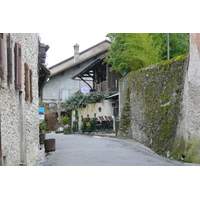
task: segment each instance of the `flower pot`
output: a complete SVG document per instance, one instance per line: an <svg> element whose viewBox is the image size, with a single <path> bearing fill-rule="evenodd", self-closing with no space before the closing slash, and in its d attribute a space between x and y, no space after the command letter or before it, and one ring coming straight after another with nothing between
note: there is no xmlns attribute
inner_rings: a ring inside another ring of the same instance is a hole
<svg viewBox="0 0 200 200"><path fill-rule="evenodd" d="M45 139L44 142L45 152L48 152L55 151L55 139Z"/></svg>

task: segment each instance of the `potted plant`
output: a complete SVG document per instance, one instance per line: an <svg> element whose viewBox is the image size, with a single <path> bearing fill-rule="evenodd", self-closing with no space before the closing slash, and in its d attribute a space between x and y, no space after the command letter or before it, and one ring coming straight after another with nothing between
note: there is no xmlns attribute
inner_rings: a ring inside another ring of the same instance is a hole
<svg viewBox="0 0 200 200"><path fill-rule="evenodd" d="M87 131L90 132L91 132L91 126L92 126L90 122L90 121L86 123Z"/></svg>
<svg viewBox="0 0 200 200"><path fill-rule="evenodd" d="M64 116L62 119L62 124L63 122L64 128L63 133L66 134L70 134L71 132L71 126L70 125L71 121L69 117L68 116Z"/></svg>
<svg viewBox="0 0 200 200"><path fill-rule="evenodd" d="M66 124L65 126L64 124L64 129L63 133L66 134L71 134L71 129L70 125Z"/></svg>
<svg viewBox="0 0 200 200"><path fill-rule="evenodd" d="M85 118L82 120L81 128L82 132L85 132L87 129L87 125L86 127L87 121Z"/></svg>
<svg viewBox="0 0 200 200"><path fill-rule="evenodd" d="M40 144L44 144L44 140L46 136L45 133L46 129L47 131L47 126L45 122L46 121L43 121L39 123L39 134Z"/></svg>

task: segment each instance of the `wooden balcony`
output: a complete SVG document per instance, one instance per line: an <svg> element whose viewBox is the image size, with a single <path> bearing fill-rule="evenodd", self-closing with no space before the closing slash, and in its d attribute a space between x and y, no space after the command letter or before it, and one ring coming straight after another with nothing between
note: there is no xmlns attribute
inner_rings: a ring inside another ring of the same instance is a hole
<svg viewBox="0 0 200 200"><path fill-rule="evenodd" d="M103 93L106 93L107 91L107 81L104 81L98 84L96 84L96 91Z"/></svg>

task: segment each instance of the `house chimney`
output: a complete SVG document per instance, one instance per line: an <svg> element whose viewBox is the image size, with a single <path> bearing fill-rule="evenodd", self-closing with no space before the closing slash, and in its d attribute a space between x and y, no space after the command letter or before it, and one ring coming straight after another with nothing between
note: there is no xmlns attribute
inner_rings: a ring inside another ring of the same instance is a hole
<svg viewBox="0 0 200 200"><path fill-rule="evenodd" d="M79 54L79 46L80 45L76 44L74 46L74 63L77 62L78 62Z"/></svg>

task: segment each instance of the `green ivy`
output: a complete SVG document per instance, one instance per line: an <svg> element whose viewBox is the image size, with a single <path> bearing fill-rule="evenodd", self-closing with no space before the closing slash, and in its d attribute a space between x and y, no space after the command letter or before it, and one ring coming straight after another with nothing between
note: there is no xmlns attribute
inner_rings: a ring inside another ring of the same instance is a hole
<svg viewBox="0 0 200 200"><path fill-rule="evenodd" d="M42 130L46 130L47 128L46 122L44 121L43 121L39 123L39 128Z"/></svg>
<svg viewBox="0 0 200 200"><path fill-rule="evenodd" d="M65 105L68 111L69 110L73 110L78 108L82 108L86 106L87 104L100 102L105 98L103 94L99 92L93 92L85 94L78 92L73 95L66 101Z"/></svg>

